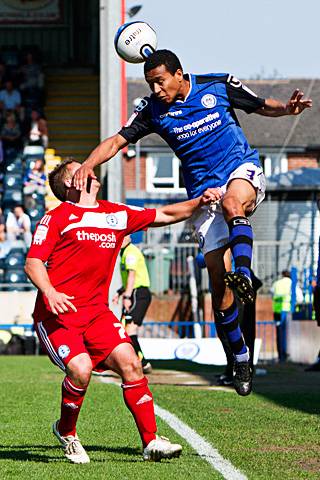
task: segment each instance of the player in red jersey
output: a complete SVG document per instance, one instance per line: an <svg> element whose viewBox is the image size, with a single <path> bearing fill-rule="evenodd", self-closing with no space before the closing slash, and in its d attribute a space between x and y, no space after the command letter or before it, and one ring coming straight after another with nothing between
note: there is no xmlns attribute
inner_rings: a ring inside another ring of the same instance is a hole
<svg viewBox="0 0 320 480"><path fill-rule="evenodd" d="M207 190L202 197L157 209L143 209L96 199L101 184L94 178L88 191L77 191L73 185L73 176L81 165L71 158L59 164L49 176L50 186L55 195L62 203L43 217L37 226L27 258L25 269L28 276L38 289L38 293L34 313L35 328L41 343L52 361L66 373L62 386L61 417L53 426L53 432L59 440L68 459L74 463L89 463L89 458L76 433L76 424L90 379L92 370L113 370L121 376L124 401L134 417L143 445L143 459L148 460L157 460L179 456L183 447L157 435L152 394L148 387L148 382L142 371L141 364L122 325L108 308L108 291L117 255L121 246L124 236L147 227L167 225L189 218L198 206L207 204L219 198L219 192L214 189Z"/></svg>

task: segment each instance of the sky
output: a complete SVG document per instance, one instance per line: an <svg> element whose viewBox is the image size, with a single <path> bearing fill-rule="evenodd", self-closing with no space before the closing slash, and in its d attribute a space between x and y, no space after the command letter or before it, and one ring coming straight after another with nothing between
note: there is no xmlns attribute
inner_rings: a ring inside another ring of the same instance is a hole
<svg viewBox="0 0 320 480"><path fill-rule="evenodd" d="M166 48L175 52L180 59L185 71L194 73L227 72L244 79L259 78L320 78L320 0L227 0L127 0L127 9L134 5L143 4L142 9L134 18L127 21L140 20L148 22L157 32L158 48ZM143 65L127 64L127 77L143 77Z"/></svg>

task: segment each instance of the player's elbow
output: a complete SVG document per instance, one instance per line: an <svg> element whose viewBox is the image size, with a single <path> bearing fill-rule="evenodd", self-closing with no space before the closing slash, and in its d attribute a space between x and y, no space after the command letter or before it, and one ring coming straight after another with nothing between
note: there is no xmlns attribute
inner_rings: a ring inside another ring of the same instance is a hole
<svg viewBox="0 0 320 480"><path fill-rule="evenodd" d="M30 277L31 269L30 263L29 259L27 259L24 266L24 271L28 277Z"/></svg>
<svg viewBox="0 0 320 480"><path fill-rule="evenodd" d="M38 267L36 266L40 263L36 260L38 259L27 258L24 266L24 270L26 274L30 279L32 276L33 271ZM40 262L42 263L41 260Z"/></svg>
<svg viewBox="0 0 320 480"><path fill-rule="evenodd" d="M115 135L109 138L109 146L110 158L114 157L119 151L122 148L126 145L126 142L123 137L118 134Z"/></svg>
<svg viewBox="0 0 320 480"><path fill-rule="evenodd" d="M158 209L156 215L155 222L154 220L153 226L164 226L173 223L173 218L169 215L168 215L160 209Z"/></svg>

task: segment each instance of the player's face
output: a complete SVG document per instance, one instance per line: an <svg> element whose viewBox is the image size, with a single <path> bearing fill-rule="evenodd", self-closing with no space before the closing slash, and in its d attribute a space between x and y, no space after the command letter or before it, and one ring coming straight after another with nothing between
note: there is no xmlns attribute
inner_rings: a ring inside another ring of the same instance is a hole
<svg viewBox="0 0 320 480"><path fill-rule="evenodd" d="M72 162L67 167L70 174L71 185L73 188L72 180L73 182L73 178L76 172L81 166L81 164L77 162ZM99 190L101 185L100 184L97 179L90 179L90 193L97 193Z"/></svg>
<svg viewBox="0 0 320 480"><path fill-rule="evenodd" d="M181 94L182 85L183 77L183 72L179 69L174 73L176 74L171 74L164 65L160 65L146 73L145 78L150 87L152 91L160 101L164 103L169 104L176 100Z"/></svg>

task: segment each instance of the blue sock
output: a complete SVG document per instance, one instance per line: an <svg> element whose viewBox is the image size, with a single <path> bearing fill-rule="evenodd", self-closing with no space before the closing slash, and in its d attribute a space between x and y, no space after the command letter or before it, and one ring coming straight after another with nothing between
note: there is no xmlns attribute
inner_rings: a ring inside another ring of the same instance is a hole
<svg viewBox="0 0 320 480"><path fill-rule="evenodd" d="M243 336L239 326L238 314L238 310L235 300L231 306L224 310L214 310L215 318L216 323L219 324L226 334L230 344L230 346L234 355L241 355L249 352L245 344Z"/></svg>
<svg viewBox="0 0 320 480"><path fill-rule="evenodd" d="M251 278L250 265L251 267L252 254L253 234L251 225L249 221L246 217L237 216L233 218L228 222L229 232L230 236L229 237L230 246L234 261L235 267L235 271L239 271Z"/></svg>

